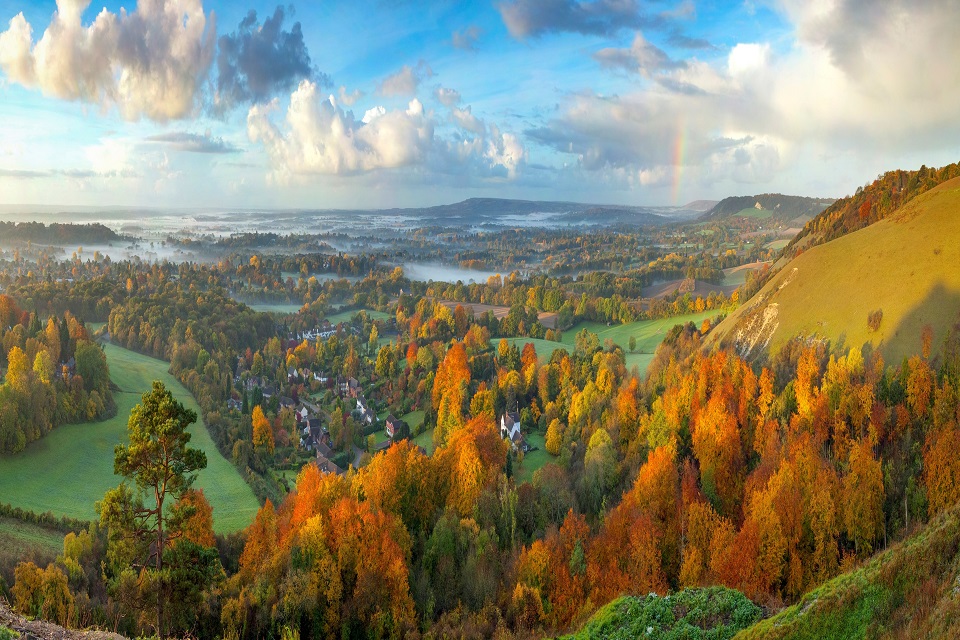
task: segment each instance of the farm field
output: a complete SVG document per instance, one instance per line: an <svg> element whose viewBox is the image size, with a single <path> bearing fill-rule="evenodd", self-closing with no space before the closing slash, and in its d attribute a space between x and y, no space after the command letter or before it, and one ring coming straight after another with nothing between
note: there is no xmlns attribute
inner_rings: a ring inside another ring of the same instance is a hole
<svg viewBox="0 0 960 640"><path fill-rule="evenodd" d="M787 238L788 239L780 239L770 242L765 247L772 250L778 250L782 249L788 245L791 239Z"/></svg>
<svg viewBox="0 0 960 640"><path fill-rule="evenodd" d="M0 517L0 562L8 558L18 560L32 557L53 559L57 554L62 554L64 534L57 531L11 518Z"/></svg>
<svg viewBox="0 0 960 640"><path fill-rule="evenodd" d="M763 268L765 262L755 262L728 269L724 269L724 276L723 285L735 285L739 286L744 284L748 275Z"/></svg>
<svg viewBox="0 0 960 640"><path fill-rule="evenodd" d="M532 433L525 436L528 443L533 447L537 447L537 451L532 451L524 455L523 463L515 469L516 481L521 483L532 481L534 473L545 465L553 457L545 450L545 440L543 436L538 433Z"/></svg>
<svg viewBox="0 0 960 640"><path fill-rule="evenodd" d="M569 352L573 351L576 334L584 328L599 335L601 346L608 337L624 349L627 369L635 365L644 373L652 360L657 347L671 328L677 324L684 324L692 321L699 326L706 319L714 317L719 313L715 310L656 320L643 320L632 323L608 326L598 322L582 322L563 332L561 342L557 342L528 338L509 338L508 342L516 344L521 350L528 341L533 343L540 358L548 359L556 348L566 348ZM630 335L636 336L636 353L628 353ZM494 340L494 347L498 340Z"/></svg>
<svg viewBox="0 0 960 640"><path fill-rule="evenodd" d="M95 515L94 503L109 489L119 484L120 478L113 474L113 447L125 439L129 413L156 378L161 380L179 401L199 414L200 410L194 398L167 370L168 364L107 343L105 347L112 381L122 390L114 394L118 407L118 415L105 421L61 426L42 439L33 443L21 454L0 459L0 494L5 502L41 513L46 512L81 519L92 519ZM252 520L259 505L252 491L229 461L220 454L203 424L199 422L190 427L191 445L205 451L208 461L208 467L200 472L195 487L202 488L213 508L214 528L217 532L232 532L246 527Z"/></svg>
<svg viewBox="0 0 960 640"><path fill-rule="evenodd" d="M326 317L329 322L333 324L337 324L341 322L350 322L354 315L358 313L361 309L352 309L335 313ZM387 320L393 316L389 313L367 309L363 309L370 318L374 320Z"/></svg>
<svg viewBox="0 0 960 640"><path fill-rule="evenodd" d="M756 219L765 219L770 217L773 215L772 211L764 209L757 209L752 207L739 211L737 216Z"/></svg>

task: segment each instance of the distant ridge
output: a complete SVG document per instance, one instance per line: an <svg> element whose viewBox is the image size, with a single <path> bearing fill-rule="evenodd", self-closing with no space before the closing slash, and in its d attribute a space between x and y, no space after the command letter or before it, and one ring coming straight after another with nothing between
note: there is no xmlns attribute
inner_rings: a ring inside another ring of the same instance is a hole
<svg viewBox="0 0 960 640"><path fill-rule="evenodd" d="M707 211L715 207L720 202L716 200L695 200L680 207L681 209L693 211Z"/></svg>
<svg viewBox="0 0 960 640"><path fill-rule="evenodd" d="M725 218L739 214L745 210L756 209L770 211L775 218L784 222L797 218L809 219L820 213L836 200L828 198L815 198L777 194L759 194L761 195L728 197L720 201L702 216L702 220L712 220Z"/></svg>

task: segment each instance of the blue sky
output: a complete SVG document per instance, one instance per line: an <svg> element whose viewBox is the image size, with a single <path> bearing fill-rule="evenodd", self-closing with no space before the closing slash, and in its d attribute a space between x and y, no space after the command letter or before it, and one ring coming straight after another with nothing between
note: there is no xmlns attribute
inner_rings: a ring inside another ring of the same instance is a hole
<svg viewBox="0 0 960 640"><path fill-rule="evenodd" d="M428 205L481 196L659 205L764 192L841 197L885 170L957 161L960 47L951 33L960 22L959 4L948 0L869 2L858 0L712 2L688 0L504 0L500 2L317 2L288 4L165 0L132 4L0 0L0 204L113 205L180 207L379 207Z"/></svg>

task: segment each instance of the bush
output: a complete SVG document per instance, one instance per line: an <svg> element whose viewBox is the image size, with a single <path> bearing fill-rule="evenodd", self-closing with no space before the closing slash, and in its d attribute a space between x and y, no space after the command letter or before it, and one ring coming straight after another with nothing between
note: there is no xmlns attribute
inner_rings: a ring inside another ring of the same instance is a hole
<svg viewBox="0 0 960 640"><path fill-rule="evenodd" d="M879 328L882 322L883 314L882 308L869 312L867 322L868 322L868 326L871 332L876 332Z"/></svg>

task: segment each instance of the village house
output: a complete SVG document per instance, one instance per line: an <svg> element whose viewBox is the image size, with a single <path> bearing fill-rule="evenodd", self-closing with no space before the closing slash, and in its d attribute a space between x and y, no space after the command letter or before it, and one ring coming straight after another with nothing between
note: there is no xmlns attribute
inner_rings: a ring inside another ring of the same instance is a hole
<svg viewBox="0 0 960 640"><path fill-rule="evenodd" d="M393 439L397 431L400 429L402 422L398 419L391 413L386 419L385 426L385 432L388 438Z"/></svg>
<svg viewBox="0 0 960 640"><path fill-rule="evenodd" d="M343 475L344 471L330 460L330 459L318 452L317 454L316 461L317 466L322 473L330 473L338 475Z"/></svg>
<svg viewBox="0 0 960 640"><path fill-rule="evenodd" d="M521 451L525 453L529 450L529 446L522 433L520 427L520 417L518 413L514 412L507 412L501 417L500 426L500 433L501 437L509 440L514 451Z"/></svg>

